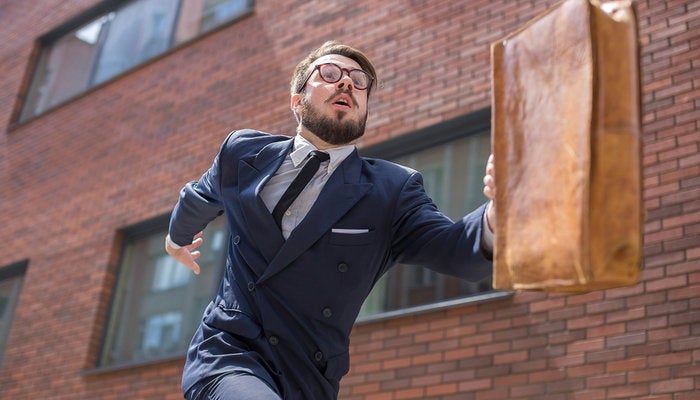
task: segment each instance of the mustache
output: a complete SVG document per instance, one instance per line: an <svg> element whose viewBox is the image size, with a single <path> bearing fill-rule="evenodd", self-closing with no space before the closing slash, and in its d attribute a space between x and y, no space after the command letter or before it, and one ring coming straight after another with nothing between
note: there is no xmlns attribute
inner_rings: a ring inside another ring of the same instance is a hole
<svg viewBox="0 0 700 400"><path fill-rule="evenodd" d="M357 103L356 99L352 90L346 90L341 89L337 90L331 95L327 98L325 102L327 103L333 101L331 100L341 94L345 94L349 96L352 102L353 107L355 107Z"/></svg>

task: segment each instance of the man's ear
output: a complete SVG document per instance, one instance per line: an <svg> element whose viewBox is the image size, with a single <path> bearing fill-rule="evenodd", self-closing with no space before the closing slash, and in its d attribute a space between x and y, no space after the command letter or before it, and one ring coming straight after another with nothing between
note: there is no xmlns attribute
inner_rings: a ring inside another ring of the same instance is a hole
<svg viewBox="0 0 700 400"><path fill-rule="evenodd" d="M298 123L301 121L301 108L302 98L303 94L297 93L292 95L291 94L290 103L290 107Z"/></svg>
<svg viewBox="0 0 700 400"><path fill-rule="evenodd" d="M291 95L290 102L290 107L292 111L296 114L299 112L299 108L301 107L302 98L302 94L298 93Z"/></svg>

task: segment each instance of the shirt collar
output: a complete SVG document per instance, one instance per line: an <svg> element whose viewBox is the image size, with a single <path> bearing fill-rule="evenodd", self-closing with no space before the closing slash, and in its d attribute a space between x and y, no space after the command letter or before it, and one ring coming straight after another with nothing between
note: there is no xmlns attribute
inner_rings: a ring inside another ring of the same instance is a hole
<svg viewBox="0 0 700 400"><path fill-rule="evenodd" d="M294 146L292 152L290 153L290 157L293 163L294 167L298 167L308 155L312 151L318 149L301 135L297 134L294 139ZM330 155L330 159L328 169L329 173L334 171L355 149L354 145L350 144L331 148L324 150L326 152Z"/></svg>

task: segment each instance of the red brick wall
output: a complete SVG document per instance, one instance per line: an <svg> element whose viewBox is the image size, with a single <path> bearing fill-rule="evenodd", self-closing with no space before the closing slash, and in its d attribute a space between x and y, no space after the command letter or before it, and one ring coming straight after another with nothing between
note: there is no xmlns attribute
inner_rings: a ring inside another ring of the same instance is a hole
<svg viewBox="0 0 700 400"><path fill-rule="evenodd" d="M292 134L295 125L288 107L288 78L296 60L326 39L336 38L364 49L378 65L382 86L372 99L368 132L362 145L371 144L489 106L489 44L555 3L525 0L305 2L258 2L253 15L155 60L31 121L12 124L37 37L95 4L96 0L8 0L0 5L0 162L0 242L4 251L0 266L26 259L30 261L0 373L0 398L104 399L141 398L179 398L180 359L114 371L95 370L113 288L120 246L119 229L169 212L183 183L202 174L228 130L247 127ZM638 1L644 96L645 267L642 282L632 287L580 295L515 294L504 299L358 325L352 335L352 368L341 387L342 399L604 399L608 398L691 399L700 387L700 140L698 122L700 114L700 3L689 0Z"/></svg>

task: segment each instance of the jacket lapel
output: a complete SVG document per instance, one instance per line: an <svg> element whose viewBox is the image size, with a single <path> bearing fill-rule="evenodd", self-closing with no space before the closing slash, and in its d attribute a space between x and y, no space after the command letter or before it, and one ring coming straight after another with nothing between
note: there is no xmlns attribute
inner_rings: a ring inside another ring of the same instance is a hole
<svg viewBox="0 0 700 400"><path fill-rule="evenodd" d="M266 146L252 159L243 159L239 161L239 169L238 174L240 203L247 225L246 233L259 249L268 264L273 259L285 241L271 214L260 197L260 192L264 185L277 170L290 150L294 140L274 142Z"/></svg>
<svg viewBox="0 0 700 400"><path fill-rule="evenodd" d="M287 241L282 244L278 252L270 262L263 275L257 282L261 283L282 270L317 241L325 233L364 196L373 185L369 183L360 183L362 161L355 150L339 167L340 169L333 174L324 187L318 198L307 215L293 231Z"/></svg>

